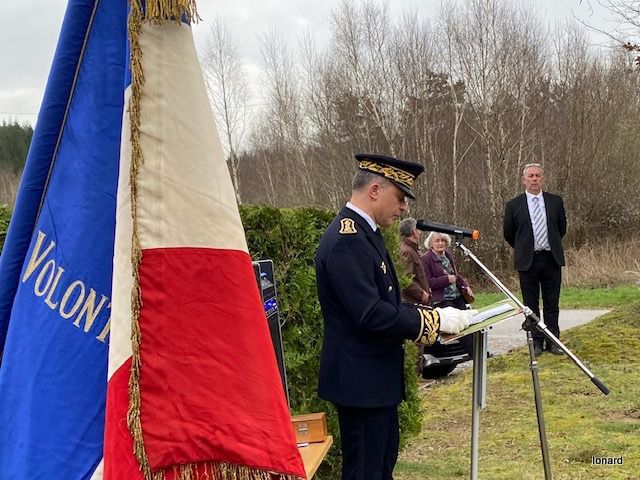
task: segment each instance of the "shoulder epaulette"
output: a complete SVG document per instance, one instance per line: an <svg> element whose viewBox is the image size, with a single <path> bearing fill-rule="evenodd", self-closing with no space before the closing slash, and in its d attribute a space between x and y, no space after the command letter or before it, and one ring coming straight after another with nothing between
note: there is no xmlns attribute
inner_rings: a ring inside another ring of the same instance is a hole
<svg viewBox="0 0 640 480"><path fill-rule="evenodd" d="M350 218L342 218L340 222L341 226L339 233L342 234L356 234L357 232L356 225L354 220Z"/></svg>

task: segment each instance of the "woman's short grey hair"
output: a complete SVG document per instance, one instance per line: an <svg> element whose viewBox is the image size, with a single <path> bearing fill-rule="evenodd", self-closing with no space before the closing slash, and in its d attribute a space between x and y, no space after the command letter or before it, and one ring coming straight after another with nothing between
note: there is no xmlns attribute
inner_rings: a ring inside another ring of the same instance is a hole
<svg viewBox="0 0 640 480"><path fill-rule="evenodd" d="M431 232L427 237L424 243L425 248L430 249L432 246L433 241L437 238L443 238L447 244L447 248L450 247L451 243L451 238L448 234L444 233L436 232Z"/></svg>
<svg viewBox="0 0 640 480"><path fill-rule="evenodd" d="M399 225L399 232L402 237L407 238L411 236L413 232L416 227L417 221L413 218L409 217L402 220Z"/></svg>

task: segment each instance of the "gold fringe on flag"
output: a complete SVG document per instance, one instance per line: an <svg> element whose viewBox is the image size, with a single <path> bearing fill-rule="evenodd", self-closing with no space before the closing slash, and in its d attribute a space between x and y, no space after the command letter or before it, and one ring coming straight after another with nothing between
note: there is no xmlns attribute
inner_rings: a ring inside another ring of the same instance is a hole
<svg viewBox="0 0 640 480"><path fill-rule="evenodd" d="M162 22L168 20L174 20L178 22L184 17L187 22L192 23L196 22L200 20L197 10L196 0L152 0L146 2L146 7L145 20Z"/></svg>
<svg viewBox="0 0 640 480"><path fill-rule="evenodd" d="M139 463L145 480L166 480L164 470L152 472L144 444L140 413L141 405L140 382L140 358L141 332L139 322L142 305L142 296L140 288L139 268L142 258L142 251L138 235L137 200L137 177L144 158L140 142L141 106L141 97L145 79L142 64L142 52L139 41L143 22L182 21L183 18L192 23L200 20L197 10L195 0L147 0L143 9L142 0L129 0L130 10L128 25L130 48L131 94L128 110L130 121L131 160L130 173L131 211L133 226L131 259L132 265L133 285L131 295L131 337L133 354L129 385L129 408L127 414L128 426L134 441L134 454ZM299 476L284 474L221 462L208 462L174 466L173 472L175 480L271 480L275 477L284 480L301 480ZM198 470L205 470L202 474Z"/></svg>
<svg viewBox="0 0 640 480"><path fill-rule="evenodd" d="M144 74L142 66L142 53L139 41L143 17L142 4L137 0L129 0L130 10L128 21L128 27L130 46L131 96L128 108L130 123L131 159L130 169L131 211L133 228L132 233L132 248L131 255L133 282L131 294L131 323L132 359L131 371L129 381L129 408L127 414L128 426L133 438L134 454L140 465L145 480L158 480L152 473L144 447L140 414L141 397L140 392L140 349L141 335L139 323L140 312L142 305L139 277L139 267L142 257L142 253L138 235L137 208L137 176L144 159L140 141L140 123L141 95L144 82Z"/></svg>

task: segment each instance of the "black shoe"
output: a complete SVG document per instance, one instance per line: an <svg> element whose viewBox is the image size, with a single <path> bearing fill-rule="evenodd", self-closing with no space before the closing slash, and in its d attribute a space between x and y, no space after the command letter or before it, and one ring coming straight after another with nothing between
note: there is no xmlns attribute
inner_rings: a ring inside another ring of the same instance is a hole
<svg viewBox="0 0 640 480"><path fill-rule="evenodd" d="M551 353L557 355L562 355L565 353L564 352L561 348L554 344L552 344L547 346L547 350Z"/></svg>
<svg viewBox="0 0 640 480"><path fill-rule="evenodd" d="M543 354L543 346L540 344L534 344L534 355L537 357Z"/></svg>

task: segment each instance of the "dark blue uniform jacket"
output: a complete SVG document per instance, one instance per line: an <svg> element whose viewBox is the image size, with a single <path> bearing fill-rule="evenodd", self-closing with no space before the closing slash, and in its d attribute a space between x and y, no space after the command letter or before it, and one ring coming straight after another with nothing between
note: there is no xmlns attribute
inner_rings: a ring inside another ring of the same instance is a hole
<svg viewBox="0 0 640 480"><path fill-rule="evenodd" d="M324 337L320 367L318 392L320 397L342 406L361 407L378 407L398 405L404 396L404 354L403 343L405 339L415 340L420 332L420 314L415 308L401 305L399 285L394 268L381 236L373 231L365 219L345 206L334 219L321 239L316 261L318 295L324 318Z"/></svg>

